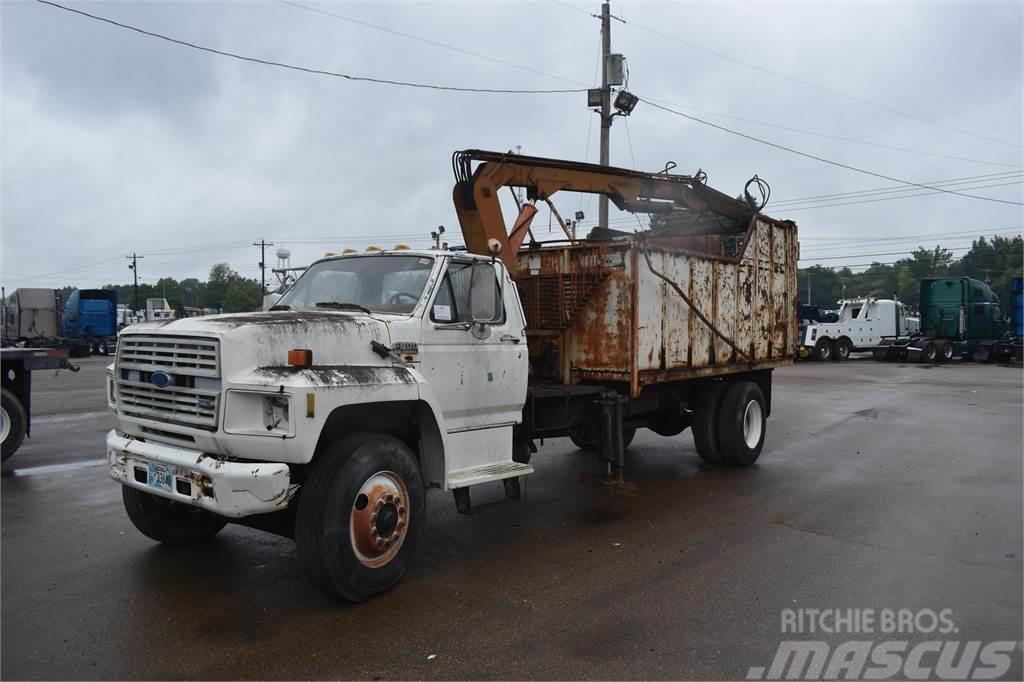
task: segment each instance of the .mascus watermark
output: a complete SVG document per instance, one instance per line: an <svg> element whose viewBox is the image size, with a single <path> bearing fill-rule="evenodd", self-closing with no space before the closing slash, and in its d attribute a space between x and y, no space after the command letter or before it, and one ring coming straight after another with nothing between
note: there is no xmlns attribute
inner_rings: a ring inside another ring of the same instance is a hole
<svg viewBox="0 0 1024 682"><path fill-rule="evenodd" d="M802 608L781 610L780 618L782 636L791 637L781 641L769 666L749 667L747 680L885 680L890 678L956 680L997 680L1008 672L1020 647L1016 640L985 641L961 639L951 610L915 609L832 608L822 609ZM852 637L845 642L836 635ZM826 635L833 641L824 641Z"/></svg>

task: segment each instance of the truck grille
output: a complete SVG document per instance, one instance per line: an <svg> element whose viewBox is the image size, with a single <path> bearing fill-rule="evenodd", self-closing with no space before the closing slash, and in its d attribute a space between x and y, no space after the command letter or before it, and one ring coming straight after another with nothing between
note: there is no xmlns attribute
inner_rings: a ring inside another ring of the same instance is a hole
<svg viewBox="0 0 1024 682"><path fill-rule="evenodd" d="M206 377L219 377L219 357L217 341L182 337L153 337L124 335L119 338L118 351L119 367L123 369L135 369L147 371L160 371Z"/></svg>
<svg viewBox="0 0 1024 682"><path fill-rule="evenodd" d="M216 340L199 338L122 335L118 345L116 372L117 380L117 407L120 414L209 430L216 430L218 421L219 383L210 381L219 377L219 345ZM150 381L156 372L163 372L170 376L170 383L163 387Z"/></svg>

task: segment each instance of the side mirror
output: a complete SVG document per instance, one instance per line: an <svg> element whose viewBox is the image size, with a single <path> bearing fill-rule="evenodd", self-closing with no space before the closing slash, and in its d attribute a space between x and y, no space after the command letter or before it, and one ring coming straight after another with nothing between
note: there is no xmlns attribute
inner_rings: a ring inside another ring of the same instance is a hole
<svg viewBox="0 0 1024 682"><path fill-rule="evenodd" d="M472 268L470 286L470 309L472 321L476 323L486 323L494 321L497 315L496 300L496 279L493 265L479 261L475 261Z"/></svg>

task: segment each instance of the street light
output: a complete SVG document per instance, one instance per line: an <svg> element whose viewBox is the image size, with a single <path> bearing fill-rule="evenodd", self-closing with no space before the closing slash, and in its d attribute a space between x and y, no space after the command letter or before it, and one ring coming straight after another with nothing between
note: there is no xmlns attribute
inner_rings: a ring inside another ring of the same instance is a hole
<svg viewBox="0 0 1024 682"><path fill-rule="evenodd" d="M638 97L625 90L620 90L617 95L614 102L614 107L623 115L629 115L633 110L638 102Z"/></svg>

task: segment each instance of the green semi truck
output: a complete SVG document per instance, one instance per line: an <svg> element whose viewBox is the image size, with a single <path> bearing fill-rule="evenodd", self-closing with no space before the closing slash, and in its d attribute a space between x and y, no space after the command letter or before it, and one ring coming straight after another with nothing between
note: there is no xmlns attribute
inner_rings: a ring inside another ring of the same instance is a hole
<svg viewBox="0 0 1024 682"><path fill-rule="evenodd" d="M876 360L897 360L911 362L942 362L959 358L983 362L1021 362L1022 338L1013 334L1007 311L1003 311L998 297L986 283L969 277L924 278L920 284L920 333L909 336L884 339L872 352Z"/></svg>

